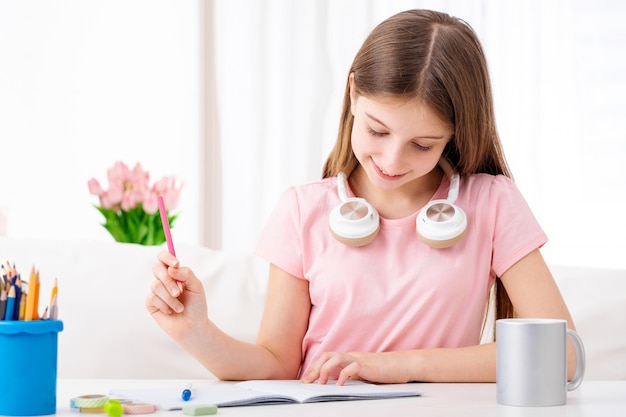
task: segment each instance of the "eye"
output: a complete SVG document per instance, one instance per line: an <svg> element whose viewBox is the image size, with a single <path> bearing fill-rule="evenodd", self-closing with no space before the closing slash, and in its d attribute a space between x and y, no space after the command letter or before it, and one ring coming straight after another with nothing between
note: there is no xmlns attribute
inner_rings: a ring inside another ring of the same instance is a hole
<svg viewBox="0 0 626 417"><path fill-rule="evenodd" d="M383 136L387 134L385 133L379 132L372 129L373 128L368 127L368 133L372 136L378 137L382 137Z"/></svg>
<svg viewBox="0 0 626 417"><path fill-rule="evenodd" d="M432 149L432 146L425 146L418 144L420 143L413 142L413 147L420 151L424 151L424 152L428 151Z"/></svg>

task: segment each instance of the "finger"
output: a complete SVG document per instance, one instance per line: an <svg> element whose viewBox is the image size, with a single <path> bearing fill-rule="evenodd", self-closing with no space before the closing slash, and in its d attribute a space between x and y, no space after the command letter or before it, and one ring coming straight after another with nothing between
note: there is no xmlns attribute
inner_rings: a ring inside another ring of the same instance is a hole
<svg viewBox="0 0 626 417"><path fill-rule="evenodd" d="M170 315L174 312L171 307L153 293L150 293L146 298L145 302L145 306L148 312L152 315L159 313L164 313L162 314Z"/></svg>
<svg viewBox="0 0 626 417"><path fill-rule="evenodd" d="M361 369L361 365L357 361L351 363L342 369L337 380L337 385L344 385L348 379L358 375Z"/></svg>
<svg viewBox="0 0 626 417"><path fill-rule="evenodd" d="M158 308L164 312L170 309L174 312L179 313L183 312L184 306L180 300L175 296L171 294L171 290L165 288L164 283L156 279L151 285L151 301L153 306ZM168 307L168 308L164 308L164 305Z"/></svg>
<svg viewBox="0 0 626 417"><path fill-rule="evenodd" d="M325 356L325 361L320 365L319 370L318 383L323 384L327 384L330 378L337 370L342 368L342 363L344 355L339 353L334 353Z"/></svg>
<svg viewBox="0 0 626 417"><path fill-rule="evenodd" d="M191 268L187 267L181 267L177 268L168 268L168 273L170 277L184 286L184 288L188 290L193 293L203 293L204 289L202 283L196 276Z"/></svg>
<svg viewBox="0 0 626 417"><path fill-rule="evenodd" d="M159 261L170 267L177 267L179 266L179 262L177 258L173 255L167 251L163 251L159 252L158 257Z"/></svg>
<svg viewBox="0 0 626 417"><path fill-rule="evenodd" d="M303 374L301 378L301 382L306 383L313 383L318 377L318 375L317 370L309 366L305 372Z"/></svg>
<svg viewBox="0 0 626 417"><path fill-rule="evenodd" d="M178 267L171 267L161 262L156 262L153 267L153 274L158 281L168 290L169 294L173 297L177 297L181 294L182 290L182 286L178 284L179 279L175 278L178 274Z"/></svg>
<svg viewBox="0 0 626 417"><path fill-rule="evenodd" d="M184 277L179 267L168 267L167 270L168 277L171 279L164 283L166 284L168 290L172 296L177 297L181 295L183 291L185 285L182 277Z"/></svg>
<svg viewBox="0 0 626 417"><path fill-rule="evenodd" d="M312 383L318 380L321 366L332 356L328 353L322 353L319 358L312 362L301 377L301 381L304 383Z"/></svg>

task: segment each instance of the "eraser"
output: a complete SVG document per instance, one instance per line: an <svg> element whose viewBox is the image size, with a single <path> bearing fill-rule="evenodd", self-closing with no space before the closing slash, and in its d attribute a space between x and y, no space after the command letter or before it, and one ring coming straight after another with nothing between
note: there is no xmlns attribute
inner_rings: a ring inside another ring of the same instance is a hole
<svg viewBox="0 0 626 417"><path fill-rule="evenodd" d="M183 406L182 410L184 415L194 416L207 415L216 414L218 410L218 406L211 404L204 404L202 405L189 405Z"/></svg>

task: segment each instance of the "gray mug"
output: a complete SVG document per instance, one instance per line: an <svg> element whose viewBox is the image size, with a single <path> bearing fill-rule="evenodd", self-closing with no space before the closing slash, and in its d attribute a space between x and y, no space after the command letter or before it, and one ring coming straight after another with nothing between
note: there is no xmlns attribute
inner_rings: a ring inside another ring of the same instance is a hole
<svg viewBox="0 0 626 417"><path fill-rule="evenodd" d="M565 404L567 399L567 391L577 389L584 377L586 362L583 342L576 332L567 328L566 320L550 319L502 319L496 321L496 370L497 402L502 405L523 406L552 406ZM573 342L576 354L576 372L571 381L567 382L567 342L568 336Z"/></svg>

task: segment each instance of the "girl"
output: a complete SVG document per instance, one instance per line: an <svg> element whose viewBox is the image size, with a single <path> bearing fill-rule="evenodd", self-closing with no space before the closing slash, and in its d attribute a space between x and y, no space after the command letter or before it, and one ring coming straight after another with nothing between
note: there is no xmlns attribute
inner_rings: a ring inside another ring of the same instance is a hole
<svg viewBox="0 0 626 417"><path fill-rule="evenodd" d="M287 189L261 236L257 253L271 263L265 311L255 344L244 343L227 336L208 319L203 285L189 268L179 266L177 259L163 251L154 267L155 279L145 305L159 325L218 378L231 380L300 378L304 382L337 380L338 385L353 377L379 383L401 383L411 381L495 381L495 342L480 344L488 310L495 311L498 317L561 317L574 329L572 318L539 250L547 239L510 177L496 129L490 83L483 51L474 31L463 21L435 11L411 10L394 15L373 30L357 54L349 72L337 141L324 166L323 180ZM461 219L442 233L419 230L448 224L448 215ZM486 309L491 293L495 293L495 308ZM360 221L368 222L364 230L353 230ZM176 280L185 287L180 292Z"/></svg>

